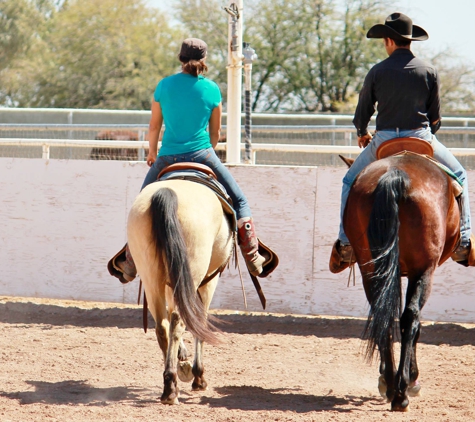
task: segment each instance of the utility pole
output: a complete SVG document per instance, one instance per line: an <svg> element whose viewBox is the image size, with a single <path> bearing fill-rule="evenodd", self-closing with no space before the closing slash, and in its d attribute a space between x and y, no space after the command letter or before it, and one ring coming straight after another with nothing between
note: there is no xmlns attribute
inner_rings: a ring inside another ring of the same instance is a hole
<svg viewBox="0 0 475 422"><path fill-rule="evenodd" d="M241 128L242 86L242 62L244 57L242 53L243 2L243 0L231 0L228 7L223 8L229 14L228 21L229 25L228 36L228 63L227 67L228 73L227 104L227 128L226 135L227 139L226 156L226 162L232 164L239 164L241 161Z"/></svg>

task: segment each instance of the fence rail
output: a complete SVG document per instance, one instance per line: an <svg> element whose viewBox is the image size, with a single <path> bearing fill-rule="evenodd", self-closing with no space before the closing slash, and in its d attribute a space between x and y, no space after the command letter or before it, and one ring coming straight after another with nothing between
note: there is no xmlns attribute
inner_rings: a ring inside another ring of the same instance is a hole
<svg viewBox="0 0 475 422"><path fill-rule="evenodd" d="M86 131L106 129L113 130L123 130L148 131L148 124L54 124L46 124L18 123L4 124L0 123L0 135L2 131L18 129L32 131L46 131L57 130L80 131ZM356 128L352 125L336 125L256 125L252 127L252 133L267 132L310 132L321 133L325 132L348 133L354 133ZM442 126L437 133L470 134L475 134L475 126L467 126ZM370 132L375 130L375 126L369 126ZM226 125L223 125L223 129L226 130ZM243 133L245 128L242 128Z"/></svg>
<svg viewBox="0 0 475 422"><path fill-rule="evenodd" d="M79 159L144 161L148 147L148 124L145 118L147 112L122 113L116 114L113 110L96 114L92 112L67 112L68 119L60 119L55 114L55 119L35 114L27 121L22 121L18 116L25 120L25 114L17 110L13 112L15 119L6 120L5 110L0 110L0 156L4 157L58 159ZM252 129L252 150L251 163L260 164L302 166L343 165L336 154L348 154L352 156L359 154L360 150L357 146L355 129L351 122L352 116L344 115L291 115L257 114ZM475 169L475 155L470 147L475 147L475 118L444 118L444 124L437 134L440 141L453 152L467 169ZM222 160L226 161L226 125L223 125L223 142L218 143L217 152ZM58 115L65 117L62 109ZM370 126L369 130L374 130L374 126Z"/></svg>
<svg viewBox="0 0 475 422"><path fill-rule="evenodd" d="M81 140L59 139L36 139L0 138L0 145L9 146L41 146L43 151L42 159L50 159L50 150L51 146L62 147L105 148L120 149L124 148L142 150L148 148L148 141L121 141L99 140ZM357 154L361 151L360 147L348 145L311 145L258 143L252 145L254 156L253 163L255 163L255 153L264 151L275 152L313 153L328 154ZM447 148L456 156L475 156L475 148ZM217 143L216 151L226 151L226 143ZM245 144L241 142L241 150L245 150Z"/></svg>

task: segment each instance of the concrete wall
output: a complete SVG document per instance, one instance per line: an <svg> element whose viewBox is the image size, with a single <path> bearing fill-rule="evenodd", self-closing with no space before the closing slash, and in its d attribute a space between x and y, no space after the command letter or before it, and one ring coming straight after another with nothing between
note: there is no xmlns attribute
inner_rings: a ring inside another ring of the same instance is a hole
<svg viewBox="0 0 475 422"><path fill-rule="evenodd" d="M136 303L138 281L123 286L107 273L106 262L125 242L127 213L140 187L147 168L145 163L106 161L78 161L0 158L1 237L0 260L0 295L24 296L131 303ZM229 168L249 198L259 236L276 250L281 260L280 266L269 278L261 280L269 312L353 316L366 316L367 307L358 270L356 285L347 287L348 271L333 276L327 269L330 250L337 233L340 185L345 170L341 168L241 166ZM446 321L475 322L475 270L448 261L437 271L431 296L423 312L423 319ZM232 266L223 275L213 302L213 308L244 310L240 280L236 269ZM260 305L249 276L243 275L249 310L260 311ZM472 209L475 209L475 172L470 172Z"/></svg>

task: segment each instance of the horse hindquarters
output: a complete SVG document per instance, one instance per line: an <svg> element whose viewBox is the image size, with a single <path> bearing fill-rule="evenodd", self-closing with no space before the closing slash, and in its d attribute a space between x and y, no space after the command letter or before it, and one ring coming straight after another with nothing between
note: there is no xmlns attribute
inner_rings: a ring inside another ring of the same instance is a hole
<svg viewBox="0 0 475 422"><path fill-rule="evenodd" d="M184 239L181 224L178 218L178 201L176 193L171 188L161 188L152 195L150 208L153 238L155 238L157 254L163 254L167 271L168 281L173 293L174 303L187 329L197 338L212 343L216 343L216 337L207 320L207 316L202 302L198 297L189 262L187 246Z"/></svg>
<svg viewBox="0 0 475 422"><path fill-rule="evenodd" d="M374 193L374 201L367 230L367 236L372 258L370 264L374 269L370 272L363 270L365 291L371 306L364 334L368 341L367 357L372 358L377 346L379 350L384 370L384 376L387 386L386 394L389 400L393 399L395 395L393 348L393 339L396 319L400 317L401 305L401 292L399 256L399 203L406 195L410 182L408 175L403 171L391 167L379 180Z"/></svg>

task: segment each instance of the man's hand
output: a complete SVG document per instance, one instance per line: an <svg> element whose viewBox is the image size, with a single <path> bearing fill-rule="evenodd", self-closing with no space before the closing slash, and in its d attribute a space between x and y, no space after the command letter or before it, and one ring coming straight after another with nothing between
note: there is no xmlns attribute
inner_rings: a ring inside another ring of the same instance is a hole
<svg viewBox="0 0 475 422"><path fill-rule="evenodd" d="M372 139L372 135L368 132L368 133L360 137L358 137L358 145L360 148L364 148L370 143Z"/></svg>

